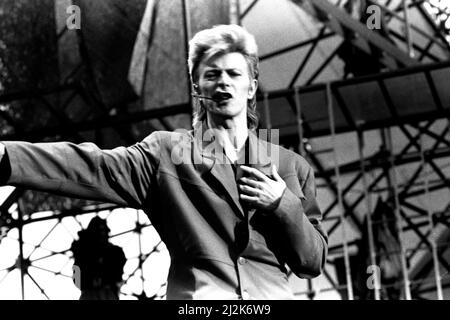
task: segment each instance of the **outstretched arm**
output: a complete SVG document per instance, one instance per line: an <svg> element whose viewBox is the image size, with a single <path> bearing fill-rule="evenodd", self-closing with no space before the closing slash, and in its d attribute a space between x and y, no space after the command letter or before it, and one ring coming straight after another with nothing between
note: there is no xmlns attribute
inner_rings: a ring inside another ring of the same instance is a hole
<svg viewBox="0 0 450 320"><path fill-rule="evenodd" d="M75 144L66 142L48 143L4 142L0 146L0 154L1 160L0 171L1 183L73 197L110 202L132 207L140 208L147 199L151 184L159 162L159 141L157 131L139 143L127 148L121 147L110 150L102 150L92 143Z"/></svg>

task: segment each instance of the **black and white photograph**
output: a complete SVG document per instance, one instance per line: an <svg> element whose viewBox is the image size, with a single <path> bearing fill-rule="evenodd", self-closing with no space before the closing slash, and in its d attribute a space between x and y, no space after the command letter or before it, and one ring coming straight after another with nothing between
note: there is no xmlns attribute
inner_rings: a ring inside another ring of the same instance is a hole
<svg viewBox="0 0 450 320"><path fill-rule="evenodd" d="M302 308L302 301L315 309L328 308L312 300L450 300L450 0L0 0L0 300L135 300L155 304L155 300L175 300L170 313L188 319L276 318L276 303L282 301L293 310Z"/></svg>

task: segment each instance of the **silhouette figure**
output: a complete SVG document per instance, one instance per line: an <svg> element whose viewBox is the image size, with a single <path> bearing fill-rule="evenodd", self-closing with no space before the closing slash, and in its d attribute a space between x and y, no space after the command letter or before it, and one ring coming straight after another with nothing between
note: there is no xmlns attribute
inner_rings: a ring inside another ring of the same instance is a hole
<svg viewBox="0 0 450 320"><path fill-rule="evenodd" d="M376 252L376 263L380 270L380 280L381 284L380 297L383 300L397 300L401 298L402 292L401 282L402 280L401 252L400 241L396 227L394 208L388 203L379 198L372 216L373 224L373 235ZM357 275L355 279L356 292L360 299L374 299L374 291L367 287L367 278L371 275L367 273L367 267L370 263L369 241L367 233L363 233L359 248L358 256Z"/></svg>
<svg viewBox="0 0 450 320"><path fill-rule="evenodd" d="M105 220L95 216L90 222L87 228L78 232L79 240L74 241L71 248L75 260L74 265L78 266L80 270L80 282L74 281L81 291L80 300L119 300L119 290L121 285L123 269L126 259L123 251L121 248L110 243L108 238L110 230L107 225Z"/></svg>

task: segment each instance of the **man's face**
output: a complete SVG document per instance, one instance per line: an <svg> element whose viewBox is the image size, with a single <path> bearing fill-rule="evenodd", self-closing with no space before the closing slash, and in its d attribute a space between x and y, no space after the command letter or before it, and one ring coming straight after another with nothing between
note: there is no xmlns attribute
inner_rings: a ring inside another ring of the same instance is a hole
<svg viewBox="0 0 450 320"><path fill-rule="evenodd" d="M214 57L206 61L202 61L198 68L199 81L198 82L200 94L204 96L212 97L215 101L205 99L204 102L209 117L219 117L223 118L246 117L247 113L247 100L252 98L256 92L257 85L257 81L250 76L248 66L244 56L240 53L235 52L228 53Z"/></svg>

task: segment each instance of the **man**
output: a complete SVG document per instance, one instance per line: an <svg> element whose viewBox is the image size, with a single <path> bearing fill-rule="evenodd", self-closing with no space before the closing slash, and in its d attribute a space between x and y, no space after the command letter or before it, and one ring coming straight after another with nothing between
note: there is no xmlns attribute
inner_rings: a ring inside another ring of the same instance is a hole
<svg viewBox="0 0 450 320"><path fill-rule="evenodd" d="M190 42L189 65L193 88L199 104L194 116L194 130L189 132L154 132L142 141L128 148L120 147L110 150L101 150L92 143L79 144L61 143L32 144L23 142L5 142L1 173L7 184L42 190L69 196L100 200L141 209L145 211L168 248L171 258L167 290L167 299L293 299L288 283L286 265L299 277L314 277L320 274L326 260L327 239L320 223L322 216L315 199L314 171L301 156L257 138L254 131L257 125L256 98L258 71L257 47L254 37L237 25L222 25L197 33Z"/></svg>
<svg viewBox="0 0 450 320"><path fill-rule="evenodd" d="M71 249L74 259L74 265L80 269L79 278L75 279L75 283L81 291L80 300L119 300L119 293L122 280L123 268L126 262L126 258L122 248L109 242L109 236L110 230L105 219L95 216L90 222L87 228L78 232L79 238L72 243Z"/></svg>

